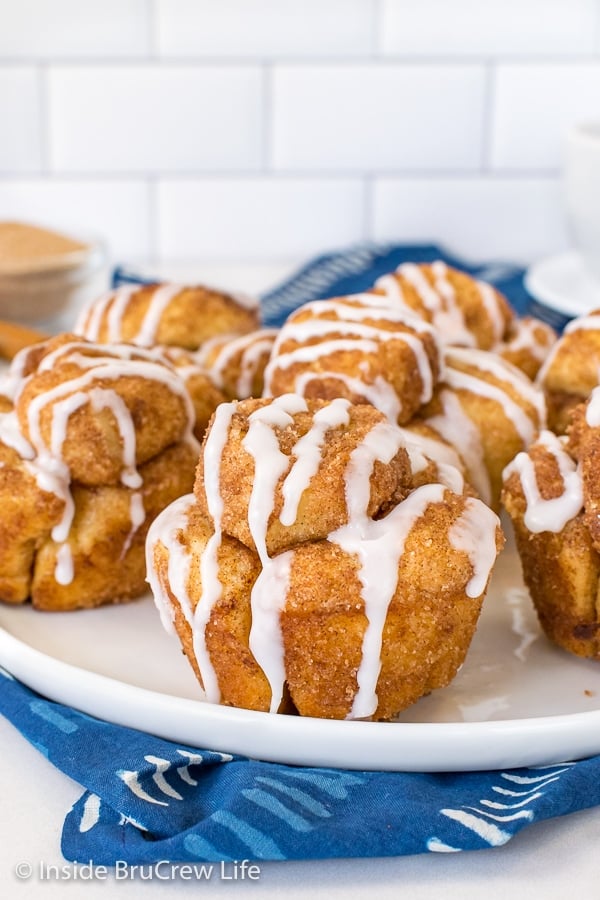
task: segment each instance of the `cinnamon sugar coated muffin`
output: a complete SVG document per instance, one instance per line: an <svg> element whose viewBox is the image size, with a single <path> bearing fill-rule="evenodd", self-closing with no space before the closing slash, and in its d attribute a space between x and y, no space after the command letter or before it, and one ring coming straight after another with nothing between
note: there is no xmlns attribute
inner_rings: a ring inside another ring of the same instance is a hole
<svg viewBox="0 0 600 900"><path fill-rule="evenodd" d="M126 342L145 347L168 345L195 351L206 341L218 335L242 334L257 328L259 324L259 313L257 301L244 295L227 293L202 286L188 286L166 282L146 285L135 284L122 286L95 299L83 310L75 324L74 331L88 340L110 342Z"/></svg>
<svg viewBox="0 0 600 900"><path fill-rule="evenodd" d="M258 710L332 718L388 719L426 693L449 683L462 663L474 631L493 564L503 541L498 519L486 505L465 491L461 473L450 465L429 460L414 435L409 443L403 431L370 405L352 405L346 398L315 402L290 394L275 398L221 404L205 436L193 494L174 503L156 519L146 540L149 581L165 626L175 631L209 701Z"/></svg>
<svg viewBox="0 0 600 900"><path fill-rule="evenodd" d="M0 600L18 604L30 599L37 609L64 610L101 605L139 596L145 591L144 541L150 522L168 503L191 489L199 446L193 434L195 419L192 401L178 372L159 353L127 345L98 345L70 335L61 335L19 353L0 386L6 402L0 416L0 580Z"/></svg>

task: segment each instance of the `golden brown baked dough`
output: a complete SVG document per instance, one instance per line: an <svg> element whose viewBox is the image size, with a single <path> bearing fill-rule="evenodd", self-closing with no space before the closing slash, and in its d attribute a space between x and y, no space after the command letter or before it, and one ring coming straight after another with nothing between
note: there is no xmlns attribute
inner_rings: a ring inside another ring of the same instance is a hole
<svg viewBox="0 0 600 900"><path fill-rule="evenodd" d="M164 450L152 459L139 467L142 483L137 493L121 485L104 485L92 488L73 483L71 490L75 511L67 539L64 543L56 542L47 533L36 554L31 585L31 596L34 607L41 610L70 610L121 602L138 597L147 590L145 562L145 539L150 524L157 515L176 498L188 492L198 455L190 444L179 442ZM66 584L59 584L55 578L65 544L68 548L74 575ZM138 524L132 515L132 501L138 495L144 519Z"/></svg>
<svg viewBox="0 0 600 900"><path fill-rule="evenodd" d="M216 384L211 374L199 360L197 354L177 347L170 347L166 346L159 348L161 357L174 367L177 373L184 383L193 405L195 417L194 434L198 440L201 440L211 417L217 406L228 399L225 394Z"/></svg>
<svg viewBox="0 0 600 900"><path fill-rule="evenodd" d="M30 593L31 573L36 552L41 542L46 539L52 528L59 523L64 509L64 501L53 492L44 489L38 485L34 470L30 469L15 449L0 441L0 500L2 511L0 518L0 598L7 603L20 603L27 599Z"/></svg>
<svg viewBox="0 0 600 900"><path fill-rule="evenodd" d="M274 329L263 328L243 335L229 335L219 336L206 342L196 354L196 361L205 368L214 382L224 393L227 400L262 396L264 384L264 371L269 360L278 331Z"/></svg>
<svg viewBox="0 0 600 900"><path fill-rule="evenodd" d="M284 324L275 343L269 363L265 371L265 397L294 392L311 399L332 399L344 397L355 403L370 403L385 413L389 419L402 424L410 420L422 403L430 399L440 371L440 349L434 328L407 310L394 307L384 298L371 293L310 302L293 313Z"/></svg>
<svg viewBox="0 0 600 900"><path fill-rule="evenodd" d="M201 286L185 286L167 283L158 283L149 285L126 285L95 299L81 314L74 328L76 333L92 341L127 342L140 346L169 345L196 351L205 341L222 334L241 334L256 329L259 325L259 312L257 302L245 296L226 293Z"/></svg>
<svg viewBox="0 0 600 900"><path fill-rule="evenodd" d="M550 325L534 317L525 316L513 319L509 326L505 339L492 348L497 353L526 374L531 380L535 379L541 367L551 352L554 345L558 339L558 335Z"/></svg>
<svg viewBox="0 0 600 900"><path fill-rule="evenodd" d="M192 487L199 446L192 433L195 411L182 379L161 354L128 345L101 346L70 335L62 335L17 354L1 386L5 403L0 418L0 504L4 511L0 524L0 599L13 603L30 599L40 609L67 609L98 605L139 595L145 588L144 539L151 521L163 507Z"/></svg>
<svg viewBox="0 0 600 900"><path fill-rule="evenodd" d="M538 374L538 383L545 393L548 411L548 426L559 435L565 433L569 424L571 413L576 406L587 399L600 380L600 309L587 315L576 318L567 325Z"/></svg>
<svg viewBox="0 0 600 900"><path fill-rule="evenodd" d="M124 456L132 446L135 452L125 465L136 466L144 463L184 436L193 417L190 397L181 379L172 368L167 366L162 356L130 345L97 345L69 335L60 335L29 351L26 356L27 366L35 362L35 371L25 371L26 377L15 399L15 408L22 434L33 446L38 454L60 455L68 468L72 479L88 486L119 483L124 469Z"/></svg>
<svg viewBox="0 0 600 900"><path fill-rule="evenodd" d="M430 690L448 684L462 663L475 628L490 573L502 540L497 517L481 501L463 494L460 473L454 469L449 482L423 483L423 467L415 464L417 438L407 453L404 432L369 405L351 405L348 400L314 401L289 395L220 405L204 439L194 494L177 500L154 521L147 542L149 580L166 628L173 628L210 701L270 712L294 711L315 717L388 719Z"/></svg>
<svg viewBox="0 0 600 900"><path fill-rule="evenodd" d="M444 344L471 347L490 350L505 339L514 318L514 313L504 296L489 284L475 279L466 273L449 266L440 260L430 264L403 263L393 272L378 279L372 291L384 295L394 304L407 307L436 328Z"/></svg>
<svg viewBox="0 0 600 900"><path fill-rule="evenodd" d="M412 429L420 420L458 451L466 471L468 480L482 499L494 509L499 509L503 469L519 451L527 447L545 425L545 408L543 395L523 373L494 353L475 349L448 347L445 354L444 375L434 394L432 401L420 410L418 419L408 425Z"/></svg>
<svg viewBox="0 0 600 900"><path fill-rule="evenodd" d="M600 561L597 520L597 476L588 467L589 440L598 438L598 427L595 435L578 436L572 446L567 438L545 430L527 452L520 453L504 472L503 502L512 520L524 578L545 634L557 645L576 655L600 659ZM577 411L585 419L586 407ZM582 421L577 429L589 430ZM600 406L600 395L593 401ZM578 455L581 459L581 469L577 463Z"/></svg>

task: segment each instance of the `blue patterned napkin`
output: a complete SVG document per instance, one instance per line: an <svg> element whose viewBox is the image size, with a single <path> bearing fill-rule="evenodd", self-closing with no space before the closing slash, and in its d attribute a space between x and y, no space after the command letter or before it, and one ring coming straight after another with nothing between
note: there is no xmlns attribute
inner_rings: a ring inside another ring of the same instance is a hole
<svg viewBox="0 0 600 900"><path fill-rule="evenodd" d="M160 861L197 862L375 857L480 849L500 846L529 824L600 804L600 757L559 765L494 772L427 774L355 771L298 767L267 763L169 742L128 728L112 725L38 696L0 669L0 710L50 762L86 789L64 820L61 851L69 861L99 865L150 864Z"/></svg>
<svg viewBox="0 0 600 900"><path fill-rule="evenodd" d="M436 245L401 245L365 243L345 249L324 254L310 261L282 284L262 296L261 301L263 323L268 326L280 326L288 315L303 302L365 291L370 288L378 277L390 273L404 262L427 263L442 259L449 265L463 270L482 280L492 283L505 294L519 314L528 313L534 301L525 288L523 281L524 269L508 263L471 264L450 254ZM113 272L113 287L129 283L142 283L152 281L125 266L118 266Z"/></svg>
<svg viewBox="0 0 600 900"><path fill-rule="evenodd" d="M51 762L86 790L65 818L61 848L67 860L104 865L155 863L163 860L213 863L223 861L374 857L478 849L502 845L528 824L600 804L600 757L554 766L498 772L427 774L352 771L279 765L177 744L137 731L104 722L38 696L0 668L0 712ZM359 292L404 261L424 262L442 259L500 287L520 313L529 310L530 300L523 286L521 268L503 265L470 266L433 246L364 246L319 257L263 298L264 324L279 324L296 305L309 299ZM145 280L123 269L115 270L114 284Z"/></svg>

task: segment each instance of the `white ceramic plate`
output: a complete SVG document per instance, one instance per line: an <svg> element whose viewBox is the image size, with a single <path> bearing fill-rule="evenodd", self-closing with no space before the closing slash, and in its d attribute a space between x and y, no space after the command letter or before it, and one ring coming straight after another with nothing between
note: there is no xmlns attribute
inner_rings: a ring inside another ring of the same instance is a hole
<svg viewBox="0 0 600 900"><path fill-rule="evenodd" d="M37 613L29 607L0 607L0 663L21 680L44 695L111 722L144 730L185 744L291 764L410 771L462 771L549 764L600 753L600 664L574 658L551 645L541 633L520 577L519 562L511 546L501 556L467 660L452 685L418 702L392 723L332 721L257 713L206 704L176 640L164 632L151 598L123 606L61 614Z"/></svg>
<svg viewBox="0 0 600 900"><path fill-rule="evenodd" d="M525 284L528 291L541 305L557 311L567 317L575 317L589 312L600 307L600 283L585 271L580 254L575 251L569 251L538 261L526 271Z"/></svg>

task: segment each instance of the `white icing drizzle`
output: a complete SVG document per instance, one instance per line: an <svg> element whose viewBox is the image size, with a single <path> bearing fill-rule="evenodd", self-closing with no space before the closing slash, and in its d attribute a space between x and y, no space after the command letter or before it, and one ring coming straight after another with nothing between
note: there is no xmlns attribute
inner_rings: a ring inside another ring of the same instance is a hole
<svg viewBox="0 0 600 900"><path fill-rule="evenodd" d="M30 357L31 347L25 347L18 352L13 358L8 368L2 374L0 381L0 394L8 398L14 403L25 379L24 372L28 365Z"/></svg>
<svg viewBox="0 0 600 900"><path fill-rule="evenodd" d="M301 395L305 393L307 386L311 381L318 381L329 378L337 380L344 384L348 392L355 397L362 397L369 403L382 412L390 422L396 422L403 408L396 392L390 384L380 376L376 377L373 382L369 384L356 377L350 376L339 372L326 370L318 372L305 372L297 375L294 381L294 391Z"/></svg>
<svg viewBox="0 0 600 900"><path fill-rule="evenodd" d="M456 390L464 390L497 402L501 406L506 417L511 421L522 440L526 446L532 441L540 424L544 423L544 418L541 418L539 424L533 421L521 406L515 401L500 387L472 374L453 368L448 363L445 374L445 383ZM536 394L536 412L540 407L540 397Z"/></svg>
<svg viewBox="0 0 600 900"><path fill-rule="evenodd" d="M169 304L183 289L180 285L174 284L166 284L156 287L154 291L138 332L132 340L133 344L147 347L152 346L155 341L157 332L162 314Z"/></svg>
<svg viewBox="0 0 600 900"><path fill-rule="evenodd" d="M452 368L453 360L457 360L467 365L474 365L480 370L489 373L498 379L510 385L518 395L535 409L540 423L544 423L546 416L546 408L544 396L536 386L517 368L510 363L494 354L487 351L473 349L465 350L458 348L452 348L448 354L447 366Z"/></svg>
<svg viewBox="0 0 600 900"><path fill-rule="evenodd" d="M273 372L277 369L285 370L296 364L313 363L323 357L339 352L356 352L368 354L376 354L379 346L375 340L344 339L340 338L307 345L302 345L293 350L272 358L265 370L265 384L270 391Z"/></svg>
<svg viewBox="0 0 600 900"><path fill-rule="evenodd" d="M441 440L422 434L417 431L412 431L408 428L400 428L406 442L407 449L420 451L422 459L417 465L417 460L412 467L413 472L418 472L426 468L428 458L438 464L442 464L454 467L460 470L462 466L459 454L453 446Z"/></svg>
<svg viewBox="0 0 600 900"><path fill-rule="evenodd" d="M115 291L106 317L107 321L108 342L118 342L122 340L122 321L125 313L130 304L132 297L139 291L139 286L132 285L130 286L124 286ZM98 338L100 329L102 325L102 318L99 318L97 326L97 333L94 339Z"/></svg>
<svg viewBox="0 0 600 900"><path fill-rule="evenodd" d="M205 343L196 358L200 364L206 366L212 379L218 387L224 388L224 373L226 368L236 356L240 353L239 368L239 373L235 388L237 399L245 399L251 396L253 381L262 358L270 354L277 333L277 329L264 329L258 332L254 332L224 341L221 336ZM208 359L215 344L218 348L216 357L212 363L208 365Z"/></svg>
<svg viewBox="0 0 600 900"><path fill-rule="evenodd" d="M281 368L285 369L296 362L313 362L340 349L359 350L366 352L377 353L377 341L396 341L406 344L410 349L415 357L421 381L420 403L424 403L431 399L433 388L433 375L430 363L422 341L413 333L402 331L391 331L373 326L337 320L316 319L299 323L289 330L288 337L298 341L302 346L294 350L275 357L269 365L269 384L274 370ZM358 339L352 342L332 341L324 341L306 346L304 342L315 337L320 338L332 333L346 335L351 335ZM369 347L370 340L375 343Z"/></svg>
<svg viewBox="0 0 600 900"><path fill-rule="evenodd" d="M527 317L522 319L516 319L511 326L511 334L505 342L498 343L495 349L501 352L504 349L512 351L526 350L541 364L548 355L555 340L551 330L546 328L544 324L535 318Z"/></svg>
<svg viewBox="0 0 600 900"><path fill-rule="evenodd" d="M403 305L408 309L411 309L406 302L402 290L401 282L392 274L387 274L378 278L375 283L374 288L384 292L384 296L388 298L389 300Z"/></svg>
<svg viewBox="0 0 600 900"><path fill-rule="evenodd" d="M367 622L362 644L362 656L357 675L358 688L348 718L363 718L371 716L377 708L376 686L381 666L381 643L387 611L397 585L399 560L402 554L405 540L415 521L423 512L434 496L441 498L445 489L440 485L428 485L413 492L386 517L377 521L370 519L367 514L371 491L370 480L375 462L389 463L404 443L402 431L386 423L378 423L367 434L360 445L352 452L345 474L345 487L348 523L329 535L328 539L350 555L358 558L360 569L358 574Z"/></svg>
<svg viewBox="0 0 600 900"><path fill-rule="evenodd" d="M79 376L66 381L38 395L31 400L28 410L28 420L31 442L40 454L44 453L45 447L41 434L39 424L41 412L44 407L65 395L89 388L94 382L103 380L116 381L121 377L138 377L160 382L166 386L182 400L187 414L188 430L185 438L195 444L191 435L194 419L192 402L183 382L172 368L144 360L134 359L127 359L126 364L118 358L82 356L74 356L73 361L82 366L89 366L88 370Z"/></svg>
<svg viewBox="0 0 600 900"><path fill-rule="evenodd" d="M40 361L37 367L37 372L49 371L55 367L62 357L68 356L70 362L81 368L92 368L100 364L116 360L127 361L136 360L154 363L160 363L173 370L173 366L165 355L163 348L140 348L127 344L91 343L84 341L72 341L58 346L51 352L46 354Z"/></svg>
<svg viewBox="0 0 600 900"><path fill-rule="evenodd" d="M302 345L314 338L321 338L332 334L348 336L355 338L364 338L368 340L389 340L402 338L404 332L395 332L379 328L376 326L351 320L319 318L315 318L291 324L287 326L282 340L293 340Z"/></svg>
<svg viewBox="0 0 600 900"><path fill-rule="evenodd" d="M54 403L52 410L49 451L41 441L37 440L38 462L41 468L52 471L61 483L59 494L65 501L65 507L61 520L52 530L52 538L58 542L67 540L74 513L74 506L70 492L70 473L67 465L62 456L63 445L66 439L68 422L72 414L89 401L96 412L108 407L115 417L123 443L123 470L121 474L121 480L124 485L131 488L141 487L142 480L135 466L136 440L135 430L129 411L121 397L113 391L92 386L88 393L80 390ZM60 584L66 584L67 567L62 565L59 550L56 579ZM39 411L36 417L34 408L35 436L39 439ZM73 573L71 565L71 578Z"/></svg>
<svg viewBox="0 0 600 900"><path fill-rule="evenodd" d="M549 372L555 362L556 358L565 347L569 347L571 343L568 339L569 336L581 330L600 331L600 314L593 314L579 317L570 321L565 328L563 334L554 344L542 365L536 377L536 384L540 385L544 385Z"/></svg>
<svg viewBox="0 0 600 900"><path fill-rule="evenodd" d="M86 337L91 340L96 339L99 332L100 323L105 310L112 299L115 291L111 290L92 300L84 306L79 314L74 327L74 333Z"/></svg>
<svg viewBox="0 0 600 900"><path fill-rule="evenodd" d="M67 542L76 509L70 489L71 475L69 467L63 457L63 449L71 416L88 402L95 413L108 408L113 416L121 438L123 466L120 475L121 484L134 491L141 487L142 480L136 466L136 431L130 411L117 391L102 385L103 380L117 382L120 377L137 376L163 383L183 401L187 415L185 440L197 447L192 431L194 416L191 400L182 382L171 367L157 364L158 356L150 353L142 359L131 359L132 348L71 342L57 348L40 361L37 373L49 370L60 360L69 355L69 362L77 366L79 374L39 393L30 400L27 410L29 442L19 435L15 412L8 415L1 423L4 442L13 446L27 463L28 470L35 478L40 489L55 495L65 503L61 517L51 530L51 539L62 545L57 552L55 579L64 586L73 579L73 562ZM141 495L135 494L130 498L131 530L125 542L124 555L145 517ZM23 377L24 365L20 359L15 370L21 372L20 383L15 374L12 390L17 397L33 375ZM43 438L41 426L42 413L47 406L52 406L48 442ZM84 354L86 350L111 354L106 356Z"/></svg>
<svg viewBox="0 0 600 900"><path fill-rule="evenodd" d="M298 327L309 323L312 319L302 319L302 315L308 312L315 318L336 321L359 322L365 319L371 319L375 323L379 322L400 323L416 331L431 334L435 339L435 331L431 324L422 319L415 310L407 306L396 307L390 304L388 297L372 294L359 294L327 300L311 301L303 305L287 320L280 333L279 343ZM330 315L336 315L337 319L330 320Z"/></svg>
<svg viewBox="0 0 600 900"><path fill-rule="evenodd" d="M587 424L591 427L600 427L600 388L596 386L593 390L589 398L586 409L585 416Z"/></svg>
<svg viewBox="0 0 600 900"><path fill-rule="evenodd" d="M271 690L270 713L276 713L281 705L286 676L284 651L280 620L280 615L285 605L289 590L290 575L294 556L294 550L287 550L268 560L261 571L253 587L251 597L252 621L249 639L250 650L267 678Z"/></svg>
<svg viewBox="0 0 600 900"><path fill-rule="evenodd" d="M124 559L131 546L136 533L143 524L146 516L143 499L143 493L135 491L130 496L130 518L131 526L124 543L120 556L120 560Z"/></svg>
<svg viewBox="0 0 600 900"><path fill-rule="evenodd" d="M20 457L24 460L33 460L35 456L35 452L33 448L23 435L20 428L15 409L5 413L0 413L0 438L3 443L15 450Z"/></svg>
<svg viewBox="0 0 600 900"><path fill-rule="evenodd" d="M297 441L292 450L292 455L295 460L282 485L283 507L279 517L282 524L290 527L296 520L299 503L303 493L318 470L322 458L321 453L327 431L349 424L350 418L350 401L338 398L315 413L310 430Z"/></svg>
<svg viewBox="0 0 600 900"><path fill-rule="evenodd" d="M54 577L58 584L65 586L69 584L73 581L74 571L72 553L69 544L63 543L59 548L57 553Z"/></svg>
<svg viewBox="0 0 600 900"><path fill-rule="evenodd" d="M236 402L218 405L212 426L205 440L203 464L204 474L204 486L208 511L213 523L214 532L210 537L202 554L200 564L202 595L195 609L193 628L193 641L194 653L202 678L207 698L211 702L217 703L220 699L220 691L216 674L207 649L205 634L212 610L222 596L222 587L218 573L218 552L222 539L221 523L223 511L223 501L220 490L220 472L222 455L227 439L231 421L237 407Z"/></svg>
<svg viewBox="0 0 600 900"><path fill-rule="evenodd" d="M254 379L258 370L260 363L263 358L268 356L272 348L273 336L265 335L261 340L255 340L253 344L249 344L243 352L240 364L240 372L236 384L236 393L239 399L244 399L250 397L252 393Z"/></svg>
<svg viewBox="0 0 600 900"><path fill-rule="evenodd" d="M290 394L276 398L270 405L257 409L250 415L248 432L242 442L243 447L254 459L255 468L252 491L248 507L248 524L262 567L251 594L252 623L249 638L249 647L268 680L271 690L270 712L277 712L282 699L285 680L284 652L280 626L280 613L287 598L289 575L293 557L292 551L269 558L266 542L269 519L273 511L277 484L290 467L291 459L280 451L275 427L284 428L293 423L293 414L308 409L302 397Z"/></svg>
<svg viewBox="0 0 600 900"><path fill-rule="evenodd" d="M417 264L410 263L406 263L399 266L395 273L407 280L416 291L424 306L432 315L436 314L441 308L441 299L439 294L429 282L421 269Z"/></svg>
<svg viewBox="0 0 600 900"><path fill-rule="evenodd" d="M555 459L564 487L563 494L546 500L542 498L537 480L535 464L529 455L524 452L519 453L503 472L504 482L515 472L519 476L526 502L524 522L528 530L533 533L550 532L558 533L579 513L583 505L583 492L581 476L577 465L564 448L564 442L552 432L545 430L540 433L537 443L544 447Z"/></svg>
<svg viewBox="0 0 600 900"><path fill-rule="evenodd" d="M190 627L194 625L189 594L189 581L191 557L185 544L177 538L180 534L185 532L188 526L188 513L196 501L194 494L189 494L176 499L155 518L149 529L146 542L146 564L147 578L164 629L175 636L174 619L174 609L167 591L158 576L154 558L155 549L160 543L168 551L167 583L172 594L180 605L183 614Z"/></svg>
<svg viewBox="0 0 600 900"><path fill-rule="evenodd" d="M598 313L579 317L570 321L566 326L564 330L564 334L571 334L580 330L600 330L600 314Z"/></svg>
<svg viewBox="0 0 600 900"><path fill-rule="evenodd" d="M443 261L437 261L432 264L431 268L434 279L434 287L444 302L433 316L435 327L438 328L445 343L450 344L461 344L468 347L473 347L476 343L475 335L467 328L463 311L457 302L455 289L448 279L448 267Z"/></svg>
<svg viewBox="0 0 600 900"><path fill-rule="evenodd" d="M421 384L420 403L427 402L433 394L434 380L431 365L422 340L414 331L432 333L431 327L423 322L417 329L405 315L393 316L389 321L407 323L411 331L390 330L370 324L363 324L360 320L367 317L366 313L372 318L379 318L378 314L358 307L346 306L350 313L347 319L315 318L299 322L292 321L285 326L275 344L270 361L265 368L263 396L272 396L272 382L274 373L297 364L315 366L315 371L302 372L294 378L294 391L302 393L308 383L326 378L332 378L341 381L355 397L363 397L382 411L395 422L402 409L400 400L392 384L380 374L368 381L357 376L339 372L330 365L325 372L320 364L322 359L340 351L356 352L377 356L381 341L397 341L405 344L412 353L418 368ZM279 349L286 340L298 341L299 347L279 355ZM338 311L343 304L339 301L322 301L322 306L335 307ZM360 366L368 375L368 363ZM330 334L343 336L325 340ZM316 338L316 343L305 343ZM318 308L318 301L311 305Z"/></svg>
<svg viewBox="0 0 600 900"><path fill-rule="evenodd" d="M65 503L61 519L52 529L51 534L53 540L61 545L57 552L55 572L55 580L62 585L71 584L74 574L72 555L67 541L75 512L75 508L70 489L70 476L68 467L62 458L62 448L66 435L66 423L70 415L88 401L88 396L80 391L54 405L51 425L50 452L45 451L38 457L38 465L41 470L51 471L54 478L54 491Z"/></svg>
<svg viewBox="0 0 600 900"><path fill-rule="evenodd" d="M388 609L397 587L399 563L404 550L405 542L414 524L425 512L430 503L442 502L445 489L441 484L434 484L417 488L384 519L375 521L358 514L358 507L348 524L330 535L329 540L339 545L345 552L358 558L360 567L358 575L362 586L361 592L367 624L362 643L362 656L357 673L357 689L348 718L367 718L375 713L378 703L376 688L381 668L381 652L383 632Z"/></svg>
<svg viewBox="0 0 600 900"><path fill-rule="evenodd" d="M458 453L454 448L442 441L400 427L405 444L413 474L417 474L426 469L430 461L434 462L437 468L439 481L456 493L462 493L464 489L464 479L461 471L462 465Z"/></svg>
<svg viewBox="0 0 600 900"><path fill-rule="evenodd" d="M435 281L431 285L420 265L408 263L399 266L396 273L380 277L375 283L375 288L384 292L387 299L404 304L410 309L404 298L400 279L404 278L413 287L436 328L440 331L443 341L448 345L476 346L477 341L476 336L466 324L464 313L457 300L456 292L448 277L448 266L442 261L438 260L431 263L431 272ZM481 300L491 326L494 343L502 339L505 329L505 324L497 294L492 286L484 282L475 281Z"/></svg>
<svg viewBox="0 0 600 900"><path fill-rule="evenodd" d="M497 555L496 540L496 527L498 523L498 518L494 512L485 505L473 498L466 498L464 511L451 527L448 534L450 544L455 549L466 553L473 570L473 574L466 586L465 591L469 598L479 598L485 589L489 575Z"/></svg>
<svg viewBox="0 0 600 900"><path fill-rule="evenodd" d="M82 311L76 321L74 332L93 341L98 339L103 324L106 320L109 341L123 341L122 330L123 319L133 295L144 287L136 284L122 286L106 293L90 302ZM150 302L137 335L132 339L132 343L142 346L150 346L154 340L160 319L164 310L175 296L188 288L183 285L166 283L153 285L153 291ZM224 294L238 305L249 310L255 310L258 305L257 299L242 293Z"/></svg>
<svg viewBox="0 0 600 900"><path fill-rule="evenodd" d="M427 424L440 434L446 441L456 448L466 467L469 476L469 480L483 501L489 504L491 500L491 486L489 474L485 463L484 452L479 431L473 422L464 411L458 397L450 391L442 390L439 395L444 413L427 418Z"/></svg>
<svg viewBox="0 0 600 900"><path fill-rule="evenodd" d="M98 387L94 387L88 392L92 408L95 412L99 412L103 409L109 409L115 418L123 444L123 468L120 475L121 483L127 487L134 489L141 487L142 479L136 467L136 437L135 428L131 414L123 399L113 391Z"/></svg>
<svg viewBox="0 0 600 900"><path fill-rule="evenodd" d="M131 297L140 289L140 285L126 285L110 291L96 298L83 309L75 324L74 333L93 341L98 339L105 315L110 306L116 304L117 311L110 322L110 328L113 334L118 330L120 333L120 318ZM117 339L111 336L110 340Z"/></svg>
<svg viewBox="0 0 600 900"><path fill-rule="evenodd" d="M254 460L254 475L247 520L262 569L251 591L252 622L248 646L271 686L271 713L279 709L286 677L280 618L287 599L295 552L289 549L271 558L267 550L267 529L275 507L276 490L282 479L283 508L279 519L285 526L294 522L300 498L318 469L327 431L348 425L350 404L340 398L314 413L310 429L296 443L289 457L281 451L277 431L293 424L293 416L308 409L303 397L289 394L277 398L269 405L257 408L248 418L248 430L241 444ZM384 518L376 521L367 516L371 492L370 480L376 461L389 464L400 449L409 443L406 431L386 422L378 422L352 452L344 473L347 522L327 537L358 562L358 575L367 623L362 642L362 657L357 673L358 688L348 718L372 717L378 705L376 689L381 667L381 646L388 609L397 589L400 562L406 540L416 522L432 503L444 503L445 484L428 484L414 490ZM215 530L201 557L202 594L193 617L194 650L209 701L216 702L221 698L215 675L206 650L205 633L211 610L221 594L216 554L220 543L223 502L219 486L221 461L236 403L220 405L206 440L204 451L204 478L208 510ZM170 553L168 575L171 591L190 622L189 557L180 540L180 532L186 529L189 506L195 501L192 496L177 501L157 518L149 531L147 557L150 583L164 623L173 626L167 615L170 606L168 594L157 580L153 559L154 548L160 541ZM452 535L453 546L467 554L474 573L467 585L467 596L478 597L484 589L495 555L496 516L476 500L468 499ZM422 465L417 438L409 449L418 465Z"/></svg>
<svg viewBox="0 0 600 900"><path fill-rule="evenodd" d="M287 401L292 395L284 395L283 399L278 397L271 405L258 409L249 416L249 430L241 445L254 458L255 468L252 491L248 507L248 522L255 546L263 567L268 563L268 555L266 545L266 536L269 518L273 511L275 490L279 480L289 469L291 462L290 458L279 449L278 438L272 426L283 428L292 424L294 420L287 410Z"/></svg>
<svg viewBox="0 0 600 900"><path fill-rule="evenodd" d="M505 330L505 323L497 293L491 285L482 281L476 281L477 286L491 325L494 342L498 342L503 338Z"/></svg>

